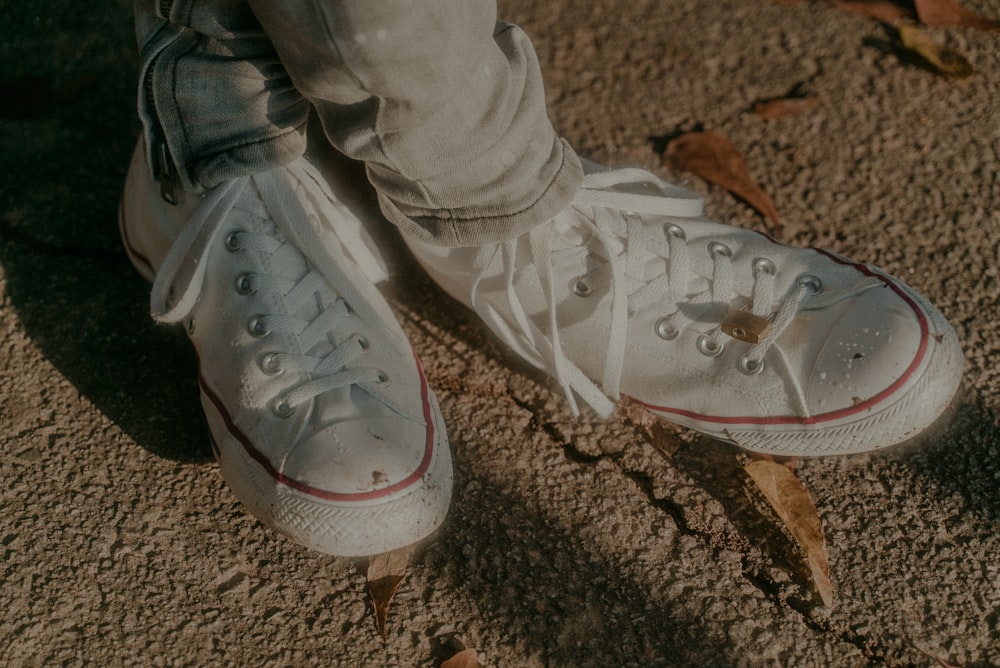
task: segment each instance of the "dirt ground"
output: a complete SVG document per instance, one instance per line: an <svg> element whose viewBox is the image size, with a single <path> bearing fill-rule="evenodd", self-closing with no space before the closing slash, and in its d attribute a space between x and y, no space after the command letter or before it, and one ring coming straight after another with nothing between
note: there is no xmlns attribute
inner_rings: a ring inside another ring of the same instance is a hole
<svg viewBox="0 0 1000 668"><path fill-rule="evenodd" d="M738 450L664 423L647 430L628 418L573 417L548 381L513 360L476 321L423 277L396 242L388 250L397 272L389 293L440 397L457 468L453 506L446 524L417 554L391 608L386 640L377 635L365 595L364 564L309 552L272 533L244 512L218 476L197 398L193 356L181 331L155 326L147 316L148 288L126 261L114 226L119 188L138 129L134 111L135 52L129 2L0 2L0 79L39 76L33 97L0 100L0 289L0 654L8 665L249 665L436 666L463 646L475 649L483 666L1000 666L1000 55L998 33L955 27L930 32L968 57L976 74L961 80L944 78L900 56L892 30L818 0L787 4L762 0L502 0L501 13L531 34L542 62L554 124L582 155L615 166L642 165L705 194L709 215L745 228L771 229L747 204L689 174L661 167L657 151L671 134L700 127L723 132L744 151L753 173L781 211L788 243L819 246L879 265L927 295L954 324L967 357L964 390L945 423L912 445L875 454L804 460L796 471L813 496L826 534L836 601L827 608L816 597L801 559L772 516L749 496ZM797 86L822 98L819 108L784 120L764 122L749 111L757 101L783 96ZM967 8L1000 19L1000 1L964 0Z"/></svg>

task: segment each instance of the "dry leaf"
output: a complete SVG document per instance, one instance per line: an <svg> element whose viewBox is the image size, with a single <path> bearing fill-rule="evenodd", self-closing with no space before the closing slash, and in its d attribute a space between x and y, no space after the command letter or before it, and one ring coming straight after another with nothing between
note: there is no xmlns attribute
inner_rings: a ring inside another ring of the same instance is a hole
<svg viewBox="0 0 1000 668"><path fill-rule="evenodd" d="M742 154L732 142L722 134L714 132L690 132L681 135L670 141L663 156L680 169L692 172L704 179L728 190L745 201L773 224L775 236L780 236L781 230L780 218L772 199L756 183Z"/></svg>
<svg viewBox="0 0 1000 668"><path fill-rule="evenodd" d="M479 664L477 654L474 649L464 649L442 663L440 668L479 668Z"/></svg>
<svg viewBox="0 0 1000 668"><path fill-rule="evenodd" d="M933 70L943 75L963 78L972 75L974 71L970 63L960 54L956 51L938 43L926 33L914 26L908 25L901 25L898 30L900 44L906 51L915 56Z"/></svg>
<svg viewBox="0 0 1000 668"><path fill-rule="evenodd" d="M892 24L899 19L913 17L913 12L906 8L891 2L867 2L859 0L834 0L833 5L843 11Z"/></svg>
<svg viewBox="0 0 1000 668"><path fill-rule="evenodd" d="M367 575L367 585L373 608L376 628L384 640L386 637L386 622L390 603L400 583L405 576L407 563L412 549L408 547L379 555L370 557Z"/></svg>
<svg viewBox="0 0 1000 668"><path fill-rule="evenodd" d="M753 109L753 113L764 120L776 120L813 110L820 106L821 101L818 96L796 96L773 99L761 102L756 104Z"/></svg>
<svg viewBox="0 0 1000 668"><path fill-rule="evenodd" d="M755 460L745 466L746 471L789 530L797 543L805 552L814 583L824 604L829 608L833 604L832 586L829 574L829 562L821 525L816 508L807 490L788 467L778 462L767 460Z"/></svg>
<svg viewBox="0 0 1000 668"><path fill-rule="evenodd" d="M915 0L914 2L918 18L923 24L934 27L947 26L959 26L976 28L986 30L1000 30L1000 21L988 19L976 13L966 9L955 0Z"/></svg>

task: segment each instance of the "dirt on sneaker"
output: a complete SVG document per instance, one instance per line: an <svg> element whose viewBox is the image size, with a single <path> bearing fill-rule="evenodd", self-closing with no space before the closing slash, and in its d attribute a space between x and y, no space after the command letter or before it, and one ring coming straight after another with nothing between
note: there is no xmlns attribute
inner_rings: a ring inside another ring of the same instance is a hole
<svg viewBox="0 0 1000 668"><path fill-rule="evenodd" d="M725 0L500 2L500 15L524 27L540 56L554 125L582 155L611 166L640 166L704 194L711 218L768 233L774 227L744 202L661 158L672 137L693 130L722 133L740 150L755 181L780 211L784 242L820 247L880 266L928 297L956 328L966 359L964 391L941 423L912 444L871 455L802 460L794 472L814 500L826 541L834 605L822 605L802 553L748 486L744 453L624 407L609 421L573 417L550 383L506 352L472 314L432 287L390 229L384 233L395 276L390 298L440 400L455 460L454 502L443 528L413 554L387 614L384 641L376 628L366 587L367 563L311 553L265 528L242 508L218 474L199 401L194 358L182 330L153 325L148 316L148 285L132 271L118 238L115 207L139 126L135 116L136 56L129 3L0 2L0 174L0 473L4 479L0 525L0 654L8 665L247 665L436 666L467 648L486 666L903 666L1000 665L1000 326L1000 129L1000 55L995 32L962 26L927 29L927 35L967 59L975 73L963 78L945 76L905 53L892 26L840 9L846 3ZM753 113L756 104L788 97L817 97L820 103L770 121ZM1000 19L996 0L963 0L967 10Z"/></svg>

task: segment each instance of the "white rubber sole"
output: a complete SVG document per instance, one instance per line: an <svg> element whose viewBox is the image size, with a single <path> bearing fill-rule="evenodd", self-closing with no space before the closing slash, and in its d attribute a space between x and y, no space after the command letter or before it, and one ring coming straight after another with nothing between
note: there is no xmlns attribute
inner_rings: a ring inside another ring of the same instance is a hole
<svg viewBox="0 0 1000 668"><path fill-rule="evenodd" d="M358 557L383 553L417 543L432 534L445 519L450 503L452 488L451 458L435 396L428 391L429 438L424 468L407 485L387 488L384 493L359 495L356 501L324 498L289 480L282 480L277 472L248 449L244 436L237 434L216 403L202 390L202 401L218 450L216 454L223 477L234 494L249 511L266 525L309 549L344 557Z"/></svg>

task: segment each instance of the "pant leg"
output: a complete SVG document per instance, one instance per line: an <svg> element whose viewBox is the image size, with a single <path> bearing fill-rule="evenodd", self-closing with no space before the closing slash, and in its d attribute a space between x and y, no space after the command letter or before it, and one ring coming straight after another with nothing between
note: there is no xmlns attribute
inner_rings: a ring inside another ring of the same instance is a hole
<svg viewBox="0 0 1000 668"><path fill-rule="evenodd" d="M159 117L183 182L210 186L240 171L272 167L302 154L307 108L303 98L316 107L330 142L347 155L364 161L386 217L415 238L444 245L475 245L512 238L549 219L565 206L580 184L581 168L573 151L556 136L547 116L539 66L529 40L518 28L496 22L494 0L359 1L337 0L250 0L251 14L243 0L174 0L165 16L153 16L154 31L137 21L141 34L151 34L143 51L144 77L153 82L153 108L147 116ZM155 123L147 122L147 133L155 135Z"/></svg>
<svg viewBox="0 0 1000 668"><path fill-rule="evenodd" d="M351 2L315 0L249 0L299 90L316 106L330 142L347 155L364 161L385 215L406 233L424 241L446 245L475 245L512 238L551 218L566 205L578 187L582 172L574 152L557 137L548 118L539 65L528 37L516 27L497 23L495 0L388 0Z"/></svg>
<svg viewBox="0 0 1000 668"><path fill-rule="evenodd" d="M310 106L294 86L268 38L244 0L134 0L134 12L140 59L139 112L147 141L151 170L164 182L174 175L179 185L188 190L212 187L227 179L272 168L301 156L305 149L305 129Z"/></svg>

